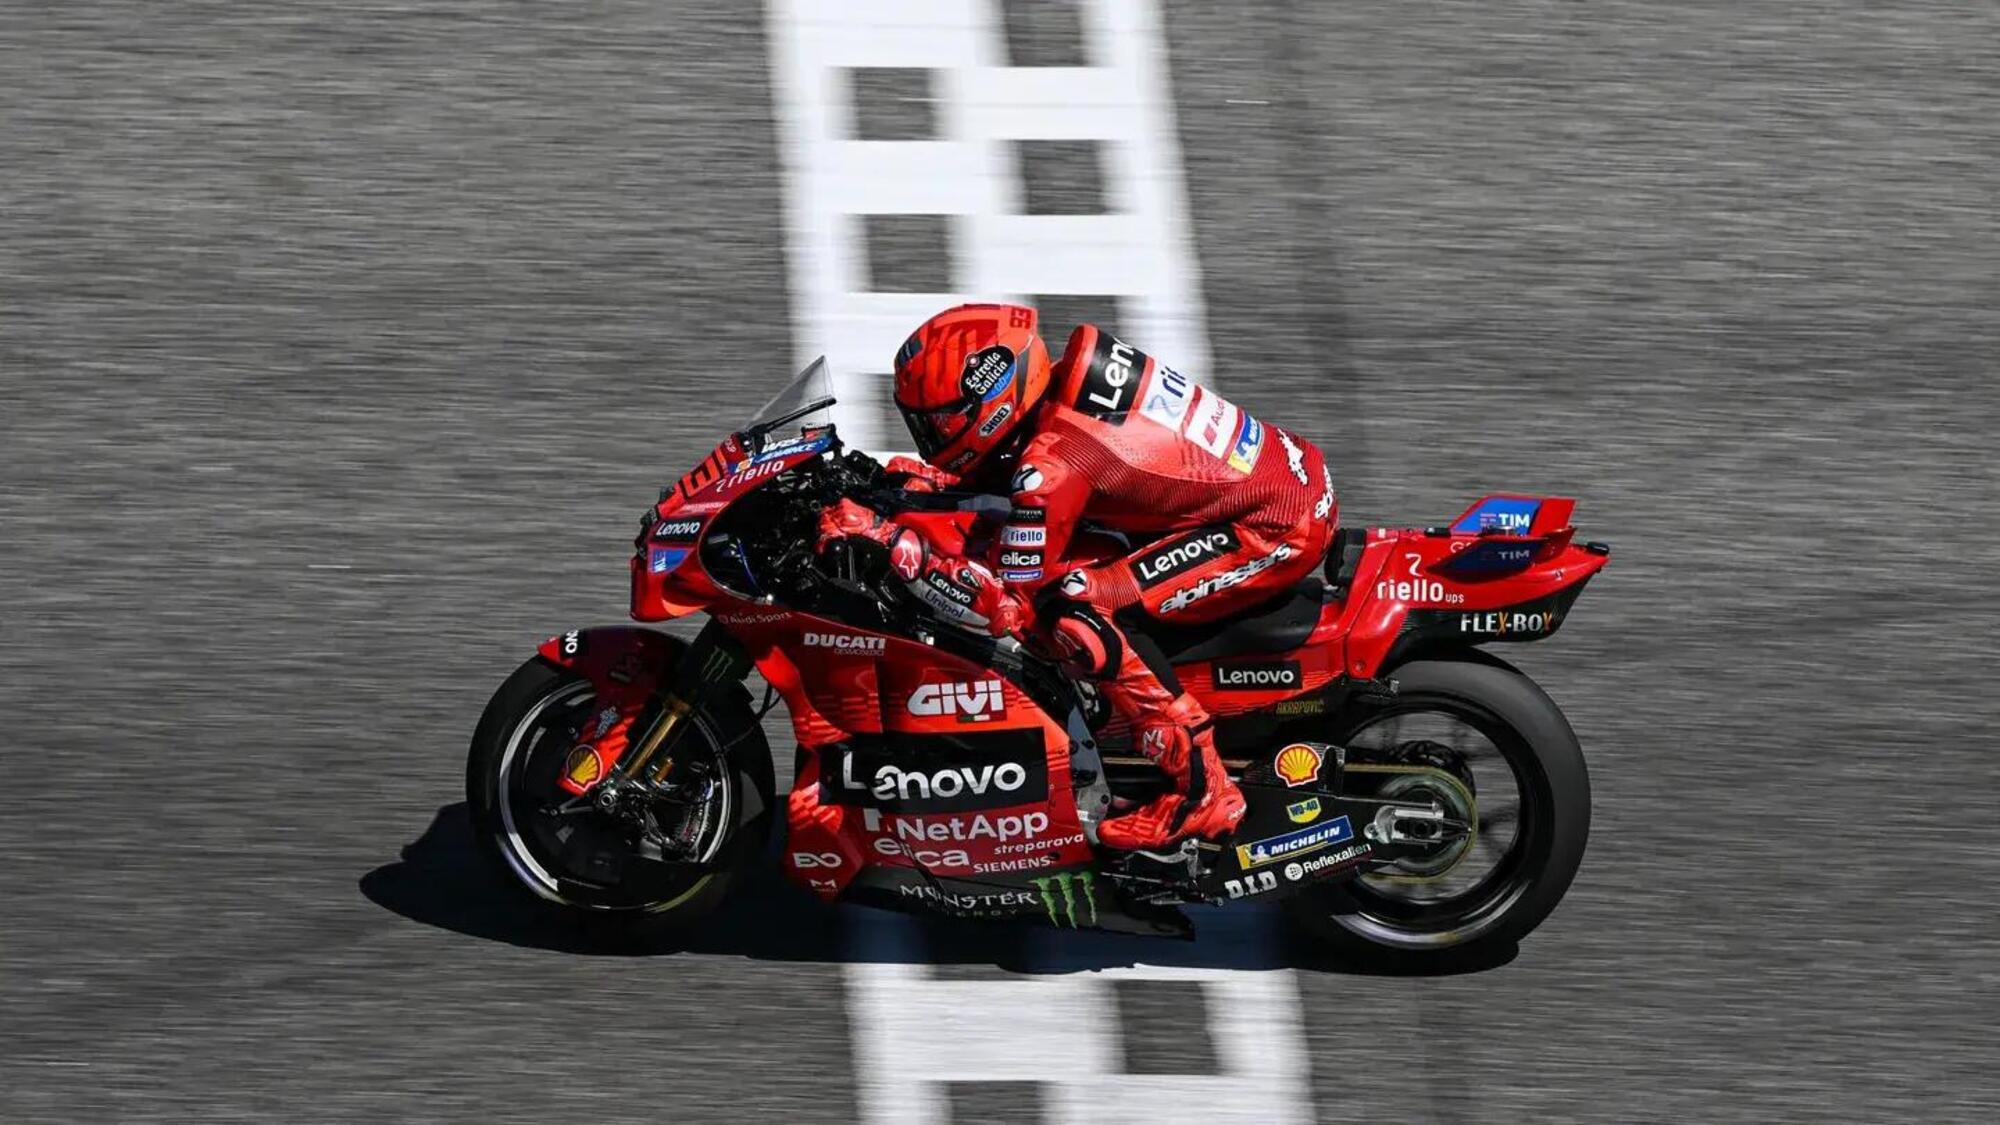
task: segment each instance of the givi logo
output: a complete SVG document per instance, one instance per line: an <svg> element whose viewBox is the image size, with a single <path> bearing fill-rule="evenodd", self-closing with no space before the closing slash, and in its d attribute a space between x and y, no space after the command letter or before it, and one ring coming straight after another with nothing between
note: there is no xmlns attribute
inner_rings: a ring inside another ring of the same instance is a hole
<svg viewBox="0 0 2000 1125"><path fill-rule="evenodd" d="M909 698L907 708L911 715L922 717L956 715L963 721L987 721L1005 714L1001 679L995 678L971 683L922 684Z"/></svg>

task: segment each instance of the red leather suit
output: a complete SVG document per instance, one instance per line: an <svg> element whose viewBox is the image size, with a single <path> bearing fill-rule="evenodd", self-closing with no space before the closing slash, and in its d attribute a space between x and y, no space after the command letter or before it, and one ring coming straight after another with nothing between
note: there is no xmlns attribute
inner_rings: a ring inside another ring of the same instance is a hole
<svg viewBox="0 0 2000 1125"><path fill-rule="evenodd" d="M1035 615L1081 670L1099 679L1108 703L1131 723L1143 746L1154 727L1202 731L1209 716L1181 687L1143 635L1147 622L1196 623L1218 620L1275 597L1312 573L1328 550L1337 517L1336 496L1321 454L1309 441L1253 418L1232 403L1090 325L1074 332L1011 473L1012 511L985 560L1002 584L1039 610ZM1132 549L1109 556L1074 557L1081 520L1124 535ZM953 483L932 469L921 474L938 484Z"/></svg>

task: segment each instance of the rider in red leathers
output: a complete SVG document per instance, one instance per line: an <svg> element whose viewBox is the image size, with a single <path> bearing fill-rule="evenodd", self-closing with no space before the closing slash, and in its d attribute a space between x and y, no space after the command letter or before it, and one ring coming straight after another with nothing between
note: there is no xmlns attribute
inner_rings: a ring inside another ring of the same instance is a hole
<svg viewBox="0 0 2000 1125"><path fill-rule="evenodd" d="M1331 479L1318 450L1302 438L1264 423L1152 358L1089 325L1077 328L1053 371L1032 308L981 303L946 310L919 327L895 356L895 399L927 464L894 458L887 467L914 488L962 488L1011 494L1012 510L983 560L964 559L915 530L846 500L822 514L822 541L860 535L889 546L892 566L918 597L965 627L1037 639L1052 646L1073 670L1096 681L1109 704L1131 724L1136 742L1173 782L1169 793L1101 824L1100 842L1124 850L1159 849L1190 836L1225 836L1243 816L1244 799L1215 752L1208 713L1180 685L1159 648L1147 635L1148 626L1211 622L1240 612L1292 588L1321 564L1338 516ZM1072 541L1083 520L1123 534L1135 549L1109 560L1073 558Z"/></svg>

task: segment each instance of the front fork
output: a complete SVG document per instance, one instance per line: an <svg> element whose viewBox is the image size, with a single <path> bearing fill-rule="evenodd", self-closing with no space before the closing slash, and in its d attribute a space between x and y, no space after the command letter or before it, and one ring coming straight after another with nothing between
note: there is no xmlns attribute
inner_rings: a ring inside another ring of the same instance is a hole
<svg viewBox="0 0 2000 1125"><path fill-rule="evenodd" d="M676 762L674 751L692 716L714 692L743 679L752 663L744 649L722 626L711 619L662 678L658 671L637 666L637 661L615 661L606 668L596 687L609 712L618 715L615 723L600 722L597 731L574 747L558 784L574 797L588 796L602 811L614 811L627 799L653 793L672 777Z"/></svg>

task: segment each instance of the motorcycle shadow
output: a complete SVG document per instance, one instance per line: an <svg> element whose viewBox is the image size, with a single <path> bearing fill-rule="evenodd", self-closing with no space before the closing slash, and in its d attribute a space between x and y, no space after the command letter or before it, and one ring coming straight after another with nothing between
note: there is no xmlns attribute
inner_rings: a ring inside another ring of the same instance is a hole
<svg viewBox="0 0 2000 1125"><path fill-rule="evenodd" d="M966 920L824 904L781 880L774 856L743 881L695 936L668 944L581 922L573 916L527 902L476 850L468 808L461 802L440 807L421 836L403 848L399 859L370 871L359 880L359 891L375 905L412 921L476 938L529 948L593 956L655 956L679 953L827 964L913 964L945 967L948 976L986 972L1056 974L1135 966L1262 971L1285 969L1355 975L1453 975L1498 967L1514 959L1513 946L1472 963L1462 960L1422 964L1360 962L1316 950L1275 908L1246 905L1188 908L1198 933L1194 941L1062 930L1034 923Z"/></svg>

